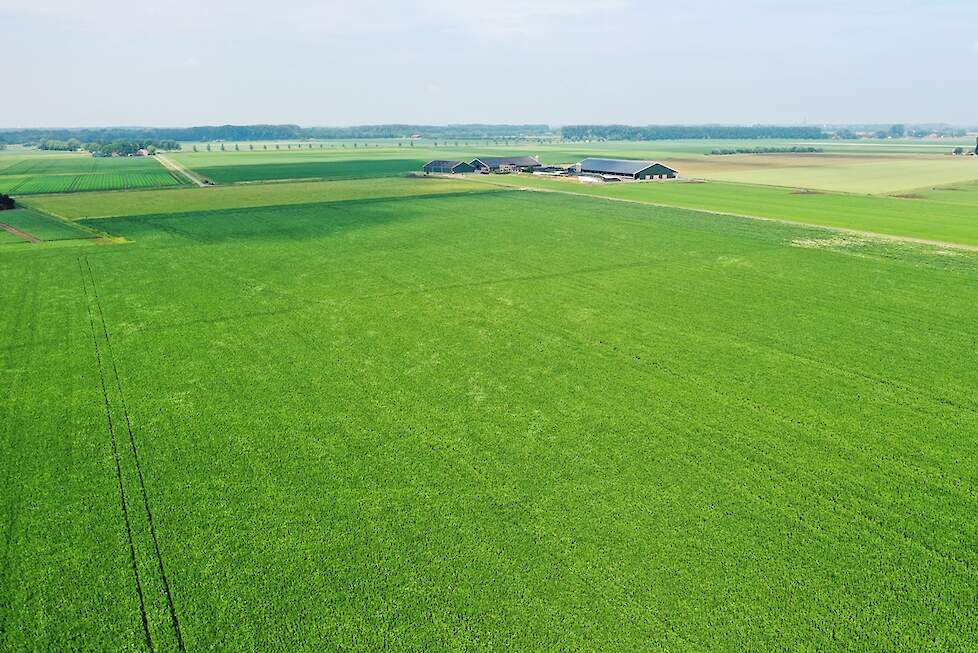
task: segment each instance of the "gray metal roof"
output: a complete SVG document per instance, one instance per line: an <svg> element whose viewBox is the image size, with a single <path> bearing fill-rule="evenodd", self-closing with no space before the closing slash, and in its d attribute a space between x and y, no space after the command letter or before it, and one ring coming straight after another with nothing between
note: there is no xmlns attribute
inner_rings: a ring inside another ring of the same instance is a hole
<svg viewBox="0 0 978 653"><path fill-rule="evenodd" d="M480 162L491 168L496 168L502 165L509 165L519 167L541 166L540 162L535 158L528 156L513 156L509 157L480 157L472 161L472 166Z"/></svg>
<svg viewBox="0 0 978 653"><path fill-rule="evenodd" d="M675 170L656 161L639 160L586 158L581 163L581 171L598 172L612 174L634 175L650 167L657 165L662 165L675 173Z"/></svg>
<svg viewBox="0 0 978 653"><path fill-rule="evenodd" d="M428 162L424 167L431 167L452 168L464 162L460 161L438 160Z"/></svg>

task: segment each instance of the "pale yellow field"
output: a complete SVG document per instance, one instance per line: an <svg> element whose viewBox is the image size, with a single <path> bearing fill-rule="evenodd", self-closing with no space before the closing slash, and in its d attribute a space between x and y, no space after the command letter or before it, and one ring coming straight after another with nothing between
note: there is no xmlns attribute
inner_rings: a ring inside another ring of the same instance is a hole
<svg viewBox="0 0 978 653"><path fill-rule="evenodd" d="M668 162L680 170L683 176L722 181L806 188L819 190L876 194L888 194L940 185L978 180L978 156L937 156L913 154L900 157L891 155L783 154L759 155L696 156L673 159Z"/></svg>

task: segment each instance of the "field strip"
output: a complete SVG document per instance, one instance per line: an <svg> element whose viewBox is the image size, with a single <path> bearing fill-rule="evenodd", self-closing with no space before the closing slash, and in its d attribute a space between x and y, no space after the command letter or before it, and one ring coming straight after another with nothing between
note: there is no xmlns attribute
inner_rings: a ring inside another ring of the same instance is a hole
<svg viewBox="0 0 978 653"><path fill-rule="evenodd" d="M511 185L489 181L481 183L511 188L515 190L548 193L554 193L633 204L666 208L674 208L728 217L733 217L798 226L886 241L915 244L974 252L978 252L978 246L946 241L919 238L846 228L780 218L774 218L749 214L688 207L676 204L610 197L601 195L554 189Z"/></svg>
<svg viewBox="0 0 978 653"><path fill-rule="evenodd" d="M0 228L14 235L19 237L28 242L33 243L38 243L42 242L40 239L33 235L4 223L0 223Z"/></svg>
<svg viewBox="0 0 978 653"><path fill-rule="evenodd" d="M192 183L200 187L205 187L209 185L194 173L184 166L173 161L161 154L157 153L156 158L165 168L187 179Z"/></svg>
<svg viewBox="0 0 978 653"><path fill-rule="evenodd" d="M132 426L127 404L100 300L93 271L87 257L79 257L78 261L81 274L100 378L109 429L130 553L130 559L135 579L146 643L151 651L155 650L149 615L154 612L147 608L148 597L145 591L137 553L134 519L129 507L123 471L123 460L126 454L120 453L115 423L112 418L113 404L109 394L118 394L119 404L114 410L121 409L128 436L130 454L141 496L143 512L140 516L145 518L152 543L152 556L155 560L177 649L182 652L186 650L160 548ZM106 384L107 366L104 361L110 362L115 384ZM92 309L93 302L101 325L101 338ZM105 357L99 343L100 338L104 340L106 346Z"/></svg>
<svg viewBox="0 0 978 653"><path fill-rule="evenodd" d="M141 619L145 641L150 651L154 650L146 611L145 598L137 561L132 529L123 479L119 452L105 380L105 376L91 305L88 296L88 286L80 257L78 261L84 290L94 349L96 357L112 450L121 505L127 537L131 569L134 577L135 587L138 598Z"/></svg>

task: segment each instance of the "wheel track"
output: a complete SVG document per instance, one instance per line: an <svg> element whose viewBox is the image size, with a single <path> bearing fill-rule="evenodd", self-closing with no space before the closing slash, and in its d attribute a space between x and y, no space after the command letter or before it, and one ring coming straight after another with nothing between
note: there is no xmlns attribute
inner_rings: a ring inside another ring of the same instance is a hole
<svg viewBox="0 0 978 653"><path fill-rule="evenodd" d="M89 260L85 256L85 265L87 269L104 336L108 347L108 358L112 365L112 370L123 413L131 451L137 474L143 506L146 515L158 568L163 586L171 623L177 642L177 647L181 652L186 650L175 606L172 592L162 556L155 524L149 502L137 446L125 397L101 305L94 276Z"/></svg>
<svg viewBox="0 0 978 653"><path fill-rule="evenodd" d="M112 418L101 353L98 343L97 334L94 318L91 308L90 296L81 257L78 260L83 286L93 342L98 368L102 393L115 466L117 483L120 495L120 502L126 528L130 562L139 603L141 621L146 645L151 652L155 650L152 640L146 609L145 597L137 563L131 521L128 507L116 434Z"/></svg>

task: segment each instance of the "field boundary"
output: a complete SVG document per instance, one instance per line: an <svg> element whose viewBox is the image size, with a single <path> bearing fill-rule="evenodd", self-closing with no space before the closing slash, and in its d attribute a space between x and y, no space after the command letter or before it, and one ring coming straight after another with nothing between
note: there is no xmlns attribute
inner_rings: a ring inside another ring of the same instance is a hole
<svg viewBox="0 0 978 653"><path fill-rule="evenodd" d="M557 189L512 185L490 181L484 181L481 183L523 191L561 194L600 200L683 210L727 217L732 217L797 226L892 242L898 242L974 252L978 252L978 245L974 245L876 232L793 220L782 218L776 218L726 211L687 207L681 205L622 198Z"/></svg>
<svg viewBox="0 0 978 653"><path fill-rule="evenodd" d="M5 223L0 223L0 228L30 243L42 243L41 239L29 233Z"/></svg>

